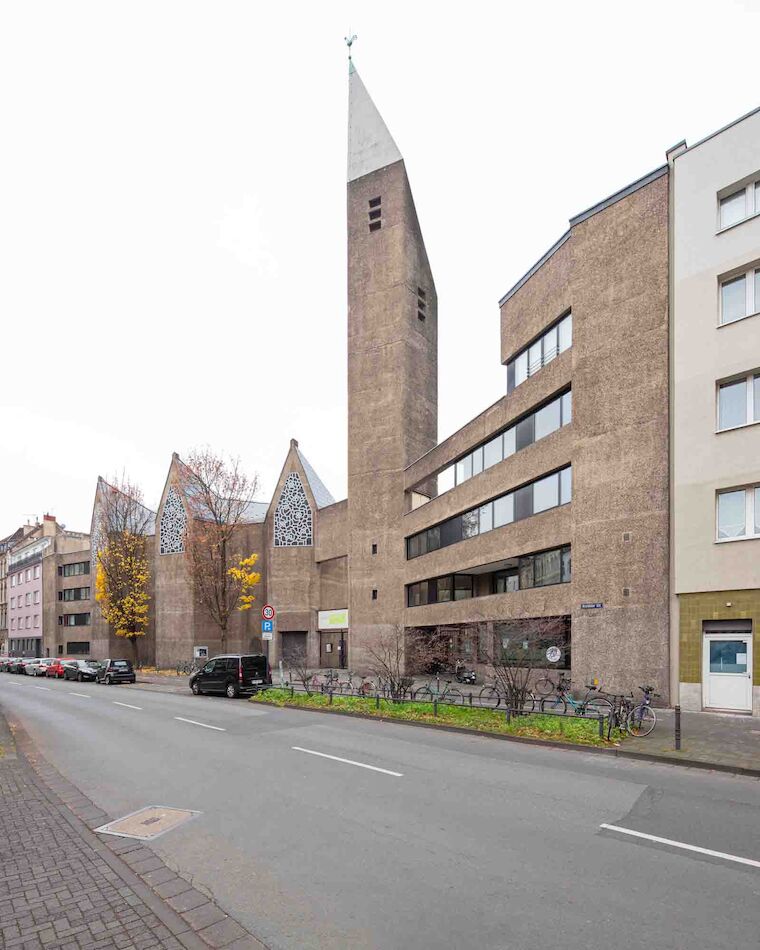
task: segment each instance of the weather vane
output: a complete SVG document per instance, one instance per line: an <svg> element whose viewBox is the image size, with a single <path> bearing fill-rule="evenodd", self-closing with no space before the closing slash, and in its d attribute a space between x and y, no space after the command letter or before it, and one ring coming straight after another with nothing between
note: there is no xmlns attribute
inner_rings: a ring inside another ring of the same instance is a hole
<svg viewBox="0 0 760 950"><path fill-rule="evenodd" d="M357 34L351 34L350 36L344 37L349 53L348 57L350 62L352 59L352 52L351 48L353 44L358 38Z"/></svg>

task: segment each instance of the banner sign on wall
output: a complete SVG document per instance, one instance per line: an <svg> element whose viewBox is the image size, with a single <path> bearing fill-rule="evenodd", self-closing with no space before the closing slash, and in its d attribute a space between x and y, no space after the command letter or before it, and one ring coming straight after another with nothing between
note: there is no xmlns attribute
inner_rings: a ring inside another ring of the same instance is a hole
<svg viewBox="0 0 760 950"><path fill-rule="evenodd" d="M344 609L326 610L318 612L318 628L321 630L338 629L347 629L349 625L348 608Z"/></svg>

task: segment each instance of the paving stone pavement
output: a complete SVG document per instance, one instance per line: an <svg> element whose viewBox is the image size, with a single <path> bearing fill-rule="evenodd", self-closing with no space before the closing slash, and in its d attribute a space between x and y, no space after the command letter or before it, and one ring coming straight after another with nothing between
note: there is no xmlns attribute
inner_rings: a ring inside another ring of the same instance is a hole
<svg viewBox="0 0 760 950"><path fill-rule="evenodd" d="M4 950L124 950L226 948L230 950L265 950L265 946L244 930L209 897L167 866L142 841L97 835L91 830L111 819L38 755L27 736L17 731L14 742L0 710L0 947Z"/></svg>

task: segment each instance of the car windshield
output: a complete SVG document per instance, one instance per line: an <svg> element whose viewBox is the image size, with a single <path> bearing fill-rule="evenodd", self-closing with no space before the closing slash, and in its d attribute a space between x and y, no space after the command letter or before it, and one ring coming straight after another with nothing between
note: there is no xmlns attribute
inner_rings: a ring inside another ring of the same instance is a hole
<svg viewBox="0 0 760 950"><path fill-rule="evenodd" d="M131 668L131 664L127 661L123 660L116 660L111 664L115 667L128 669Z"/></svg>

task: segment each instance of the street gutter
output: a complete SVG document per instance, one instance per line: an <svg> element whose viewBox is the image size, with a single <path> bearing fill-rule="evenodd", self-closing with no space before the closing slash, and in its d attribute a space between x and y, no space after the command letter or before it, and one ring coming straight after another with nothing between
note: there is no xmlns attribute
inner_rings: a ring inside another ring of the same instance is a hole
<svg viewBox="0 0 760 950"><path fill-rule="evenodd" d="M290 706L258 700L256 705L267 705L273 708L309 713L325 714L421 728L475 736L568 751L588 753L660 764L672 765L749 777L760 778L760 768L756 769L719 763L632 751L615 747L606 748L502 733L496 733L451 725L415 721L345 710L313 707Z"/></svg>

